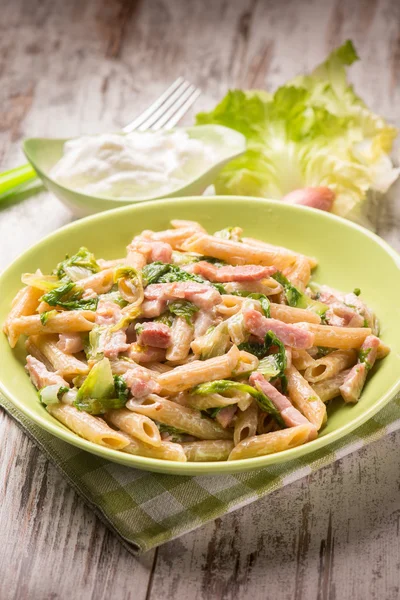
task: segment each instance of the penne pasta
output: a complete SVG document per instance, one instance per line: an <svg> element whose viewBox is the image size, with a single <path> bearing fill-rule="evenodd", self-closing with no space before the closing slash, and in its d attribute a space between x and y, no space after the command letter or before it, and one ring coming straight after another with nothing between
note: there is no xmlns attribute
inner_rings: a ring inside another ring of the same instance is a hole
<svg viewBox="0 0 400 600"><path fill-rule="evenodd" d="M101 419L79 410L72 406L63 404L49 404L46 408L51 415L82 438L97 444L116 450L120 450L128 446L129 442L122 434L112 429Z"/></svg>
<svg viewBox="0 0 400 600"><path fill-rule="evenodd" d="M295 407L319 430L326 420L326 408L324 404L318 396L315 391L293 365L285 371L287 378L289 396Z"/></svg>
<svg viewBox="0 0 400 600"><path fill-rule="evenodd" d="M292 363L296 368L297 370L302 371L308 368L314 366L315 360L309 353L309 351L297 348L292 348Z"/></svg>
<svg viewBox="0 0 400 600"><path fill-rule="evenodd" d="M230 440L203 440L201 441L185 442L181 444L181 446L189 462L224 461L228 459L230 453L234 447L234 443Z"/></svg>
<svg viewBox="0 0 400 600"><path fill-rule="evenodd" d="M273 296L281 292L282 288L281 284L272 278L266 278L258 281L242 282L229 282L224 285L225 290L228 294L241 293L239 292L252 293L259 293L263 294L267 296Z"/></svg>
<svg viewBox="0 0 400 600"><path fill-rule="evenodd" d="M224 429L216 422L204 416L197 410L177 404L171 401L151 393L144 401L129 400L126 406L130 410L149 417L155 420L201 439L232 439L232 433Z"/></svg>
<svg viewBox="0 0 400 600"><path fill-rule="evenodd" d="M333 377L329 379L323 380L312 385L313 390L318 396L322 402L326 403L331 400L339 396L340 396L340 387L343 383L346 377L350 371L350 368L337 374Z"/></svg>
<svg viewBox="0 0 400 600"><path fill-rule="evenodd" d="M193 325L188 323L184 317L176 317L171 328L171 344L167 350L165 359L171 362L181 361L187 358L190 350L190 345L194 337L194 329Z"/></svg>
<svg viewBox="0 0 400 600"><path fill-rule="evenodd" d="M360 348L362 344L371 333L371 329L367 328L358 328L342 327L322 325L318 325L307 323L303 323L298 325L314 334L314 345L338 349L355 349Z"/></svg>
<svg viewBox="0 0 400 600"><path fill-rule="evenodd" d="M252 401L252 404L244 411L240 411L237 416L234 426L234 442L235 446L247 438L255 436L257 431L258 419L258 409L256 403Z"/></svg>
<svg viewBox="0 0 400 600"><path fill-rule="evenodd" d="M187 220L186 220L175 219L171 220L171 225L176 229L186 228L187 229L192 229L193 231L206 232L206 231L202 226L201 224L195 221Z"/></svg>
<svg viewBox="0 0 400 600"><path fill-rule="evenodd" d="M113 285L114 273L114 267L110 267L112 268L105 269L86 278L79 280L78 286L86 290L93 290L97 294L104 294L110 291Z"/></svg>
<svg viewBox="0 0 400 600"><path fill-rule="evenodd" d="M308 382L315 383L327 379L332 378L340 372L354 365L357 360L357 354L355 350L349 349L351 350L340 350L331 352L326 356L315 361L313 365L312 365L305 369L304 377Z"/></svg>
<svg viewBox="0 0 400 600"><path fill-rule="evenodd" d="M14 322L21 317L29 316L34 314L39 304L39 298L43 295L43 291L34 287L28 286L21 289L15 297L12 304L12 308L3 326L4 333L10 338L9 332L12 327Z"/></svg>
<svg viewBox="0 0 400 600"><path fill-rule="evenodd" d="M227 460L237 460L251 458L284 451L298 446L303 444L308 440L312 426L306 424L282 430L246 438L234 447Z"/></svg>
<svg viewBox="0 0 400 600"><path fill-rule="evenodd" d="M171 392L176 392L183 391L201 383L214 380L229 378L237 365L241 356L237 347L233 346L227 354L206 360L202 361L197 360L185 365L176 368L159 376L158 381L161 387Z"/></svg>
<svg viewBox="0 0 400 600"><path fill-rule="evenodd" d="M250 237L242 237L242 241L247 244L255 246L267 247L273 250L278 249L283 252L289 253L293 252L283 247L270 244ZM312 270L318 265L318 261L314 257L310 257L307 256L305 257L308 261ZM296 256L300 258L304 256L296 253Z"/></svg>
<svg viewBox="0 0 400 600"><path fill-rule="evenodd" d="M292 323L305 322L317 324L321 323L321 319L319 315L309 310L293 307L281 304L271 303L270 308L271 313L271 317L278 319L286 323Z"/></svg>
<svg viewBox="0 0 400 600"><path fill-rule="evenodd" d="M70 311L60 312L50 315L45 325L41 324L40 315L23 316L13 320L8 329L9 344L14 348L21 334L28 336L42 334L78 332L82 332L89 331L93 328L95 315L93 311Z"/></svg>
<svg viewBox="0 0 400 600"><path fill-rule="evenodd" d="M295 263L289 267L284 271L284 274L290 282L302 292L304 292L309 282L311 275L311 270L310 263L305 256L299 256Z"/></svg>
<svg viewBox="0 0 400 600"><path fill-rule="evenodd" d="M180 444L166 441L161 442L160 446L152 446L144 443L139 440L129 436L128 434L122 434L121 434L127 442L127 445L122 448L123 452L144 457L179 462L186 462L187 460L184 450Z"/></svg>
<svg viewBox="0 0 400 600"><path fill-rule="evenodd" d="M51 366L56 371L63 377L68 380L79 375L86 375L90 370L88 365L71 354L67 354L60 350L57 344L58 340L58 336L54 335L44 336L31 336L28 340L26 346L28 352L38 358L38 351L40 356L44 356L46 360Z"/></svg>
<svg viewBox="0 0 400 600"><path fill-rule="evenodd" d="M127 409L117 409L108 412L105 416L106 421L133 437L151 446L157 447L161 445L161 438L159 430L153 421L144 415L134 413Z"/></svg>

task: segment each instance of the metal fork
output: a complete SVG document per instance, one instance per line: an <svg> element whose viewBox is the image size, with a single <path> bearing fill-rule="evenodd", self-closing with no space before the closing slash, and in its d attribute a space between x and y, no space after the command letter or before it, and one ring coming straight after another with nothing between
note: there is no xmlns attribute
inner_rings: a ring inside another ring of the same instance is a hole
<svg viewBox="0 0 400 600"><path fill-rule="evenodd" d="M178 123L201 94L201 90L180 76L146 109L137 117L121 130L125 133L150 130L155 131L172 128ZM42 189L42 183L37 181L37 174L30 165L26 164L0 174L0 200L5 200L17 193L28 191L33 193Z"/></svg>

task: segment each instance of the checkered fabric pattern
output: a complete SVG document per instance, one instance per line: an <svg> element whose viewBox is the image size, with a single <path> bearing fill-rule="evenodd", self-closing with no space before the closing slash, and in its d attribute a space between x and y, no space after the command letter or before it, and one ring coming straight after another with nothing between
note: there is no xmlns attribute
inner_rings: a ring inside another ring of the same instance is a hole
<svg viewBox="0 0 400 600"><path fill-rule="evenodd" d="M299 459L260 470L232 475L190 477L159 474L134 469L113 463L83 451L60 440L38 427L15 408L8 400L0 395L0 405L12 416L66 478L78 493L100 518L119 538L129 551L135 554L144 552L203 525L207 522L244 506L339 459L348 454L400 428L400 395L372 419L348 436L329 446Z"/></svg>

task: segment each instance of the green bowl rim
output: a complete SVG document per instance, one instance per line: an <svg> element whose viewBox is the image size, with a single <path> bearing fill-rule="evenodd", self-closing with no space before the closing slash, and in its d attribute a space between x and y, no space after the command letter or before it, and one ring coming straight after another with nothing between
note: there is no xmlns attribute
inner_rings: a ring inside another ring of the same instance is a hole
<svg viewBox="0 0 400 600"><path fill-rule="evenodd" d="M22 401L6 388L0 379L0 391L25 415L43 429L63 440L89 452L125 465L151 471L186 475L215 474L232 473L253 470L279 463L288 462L314 452L340 439L366 422L389 402L400 389L400 376L398 381L379 397L376 403L360 415L334 431L305 444L288 450L259 457L232 461L188 462L175 462L127 454L101 446L85 440L63 426L54 419L54 423L39 420ZM18 269L18 264L31 250L38 250L62 232L74 228L85 228L86 222L106 219L109 213L130 212L143 205L140 203L114 209L85 217L70 223L54 231L19 255L0 275L0 289L10 270ZM355 223L333 214L307 207L287 204L284 210L295 211L309 211L318 215L320 219L334 220L346 227L359 231L381 247L400 267L400 255L385 241L374 233ZM189 196L180 198L157 199L146 203L152 205L169 203L178 204L182 201L252 202L256 204L274 206L281 203L276 200L244 196Z"/></svg>

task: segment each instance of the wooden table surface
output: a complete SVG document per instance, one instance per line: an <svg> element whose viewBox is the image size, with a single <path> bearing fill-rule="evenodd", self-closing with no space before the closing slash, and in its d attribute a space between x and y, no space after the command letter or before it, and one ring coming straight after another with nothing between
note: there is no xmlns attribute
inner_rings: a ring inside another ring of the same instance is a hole
<svg viewBox="0 0 400 600"><path fill-rule="evenodd" d="M400 433L394 434L262 500L135 559L110 534L16 425L0 410L0 600L41 600L76 598L154 600L218 599L397 600L400 596ZM125 0L0 0L0 165L3 170L23 163L20 140L28 136L65 136L117 129L130 120L180 74L204 90L195 110L211 107L231 86L273 89L288 78L313 67L331 49L351 37L363 60L352 67L350 76L370 106L400 126L400 3L395 1L247 0ZM50 232L71 220L71 213L48 194L43 193L0 211L0 268L4 268L15 256ZM375 216L378 233L400 250L400 213L394 189Z"/></svg>

